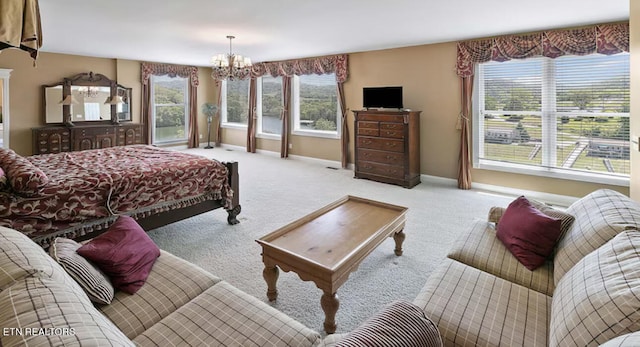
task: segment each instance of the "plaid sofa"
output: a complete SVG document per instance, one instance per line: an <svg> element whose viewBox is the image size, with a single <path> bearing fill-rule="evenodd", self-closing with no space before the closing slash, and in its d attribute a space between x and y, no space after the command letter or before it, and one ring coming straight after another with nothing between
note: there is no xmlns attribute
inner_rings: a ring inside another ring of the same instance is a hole
<svg viewBox="0 0 640 347"><path fill-rule="evenodd" d="M602 189L594 192L576 201L564 211L575 217L575 221L558 242L553 258L534 271L529 271L508 251L495 235L495 225L500 215L500 209L492 209L489 221L477 221L455 243L447 257L432 274L414 302L437 324L445 346L638 346L640 339L640 230L640 205L620 193Z"/></svg>
<svg viewBox="0 0 640 347"><path fill-rule="evenodd" d="M18 231L0 227L0 346L218 346L324 346L320 335L265 303L241 291L197 266L165 252L158 258L146 283L134 296L119 291L111 304L103 306L93 304L80 286L39 246Z"/></svg>

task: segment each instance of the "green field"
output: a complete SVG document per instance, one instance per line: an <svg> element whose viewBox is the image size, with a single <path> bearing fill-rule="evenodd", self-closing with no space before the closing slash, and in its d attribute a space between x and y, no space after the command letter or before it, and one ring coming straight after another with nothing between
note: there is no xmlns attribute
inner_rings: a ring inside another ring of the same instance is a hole
<svg viewBox="0 0 640 347"><path fill-rule="evenodd" d="M182 140L186 138L185 126L171 126L167 127L159 127L155 129L155 142L164 142L169 141Z"/></svg>
<svg viewBox="0 0 640 347"><path fill-rule="evenodd" d="M602 116L596 117L575 117L563 119L559 118L556 125L557 133L557 167L561 167L577 146L578 141L600 140L607 141L614 139L628 139L628 118L622 118ZM529 141L522 143L501 144L484 142L484 158L498 161L539 166L542 162L542 156L541 151L535 152L536 144L541 143L542 133L542 122L540 116L519 116L515 118L507 116L493 116L484 119L484 129L515 129L519 122L525 130L529 137ZM608 172L605 161L611 164L614 172L620 174L630 174L630 164L628 159L619 159L587 156L587 151L583 150L570 169L600 172Z"/></svg>

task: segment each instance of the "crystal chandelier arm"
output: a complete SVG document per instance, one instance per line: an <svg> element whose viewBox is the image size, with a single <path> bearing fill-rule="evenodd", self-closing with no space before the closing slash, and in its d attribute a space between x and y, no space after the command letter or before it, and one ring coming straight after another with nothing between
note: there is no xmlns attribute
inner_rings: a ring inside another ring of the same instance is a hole
<svg viewBox="0 0 640 347"><path fill-rule="evenodd" d="M229 41L229 54L218 54L213 57L211 62L213 66L214 70L218 70L217 75L221 77L221 73L225 73L227 78L232 80L236 78L246 78L248 73L248 69L251 65L251 61L249 58L234 54L232 48L232 41L236 36L230 35L226 36Z"/></svg>

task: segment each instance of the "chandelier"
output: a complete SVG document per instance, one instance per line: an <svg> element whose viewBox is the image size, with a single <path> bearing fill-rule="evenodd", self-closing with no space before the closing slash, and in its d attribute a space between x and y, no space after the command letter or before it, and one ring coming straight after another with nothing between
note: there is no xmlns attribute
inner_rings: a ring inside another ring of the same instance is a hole
<svg viewBox="0 0 640 347"><path fill-rule="evenodd" d="M78 90L78 95L83 96L87 98L94 98L98 96L100 91L96 88L92 88L91 86L86 86L88 87L79 87Z"/></svg>
<svg viewBox="0 0 640 347"><path fill-rule="evenodd" d="M233 54L232 49L232 40L236 37L230 35L225 37L229 39L229 53L218 54L212 57L211 63L215 75L232 80L235 79L244 79L249 75L251 64L250 58L239 55Z"/></svg>

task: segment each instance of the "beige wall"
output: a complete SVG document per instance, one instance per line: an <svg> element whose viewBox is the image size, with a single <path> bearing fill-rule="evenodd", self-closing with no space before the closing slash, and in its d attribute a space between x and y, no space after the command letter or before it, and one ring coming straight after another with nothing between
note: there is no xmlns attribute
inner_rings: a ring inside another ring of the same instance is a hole
<svg viewBox="0 0 640 347"><path fill-rule="evenodd" d="M349 77L345 85L350 144L350 162L353 158L353 111L362 108L362 87L403 85L405 107L415 110L421 110L421 170L422 174L456 179L458 167L459 133L455 126L460 107L459 80L455 73L456 45L454 42L349 54ZM141 112L140 62L126 60L85 57L46 53L41 53L36 69L23 51L5 50L0 55L0 68L14 69L11 79L11 126L12 140L11 147L21 154L31 154L31 128L41 125L42 111L41 85L52 83L81 72L91 71L104 74L133 89L133 121L139 121ZM580 197L598 188L612 188L629 195L629 188L547 178L474 169L472 175L473 182ZM339 140L291 135L290 154L336 161L341 160ZM198 112L203 102L217 102L215 82L209 75L209 68L199 68L200 85L198 92ZM244 147L246 143L246 131L242 129L223 128L223 143ZM634 100L640 99L640 89L637 85L638 78L632 78L632 134L640 135L640 121L635 121L633 115L637 113ZM257 149L276 152L280 150L280 141L258 138ZM202 136L201 143L206 142L206 121L203 115L199 114L199 131ZM632 175L640 171L640 161L637 151L632 151ZM636 33L640 32L632 19L632 48L638 48ZM632 75L638 76L637 66L636 59L632 59ZM639 4L632 4L632 12L638 13ZM632 189L640 196L640 186Z"/></svg>
<svg viewBox="0 0 640 347"><path fill-rule="evenodd" d="M362 87L403 85L404 106L413 110L421 110L421 174L456 179L458 167L459 132L456 128L456 122L460 109L460 94L459 79L455 73L456 43L444 43L411 47L349 54L349 77L345 85L346 102L348 109L349 138L354 139L352 110L362 109ZM472 178L474 182L479 183L572 196L582 196L598 188L609 188L629 194L628 187L611 186L517 174L512 174L486 170L472 169ZM290 153L324 159L340 161L340 142L336 140L292 136ZM243 146L247 143L245 130L226 129L223 133L225 143ZM279 152L279 141L258 139L256 148ZM350 162L353 158L353 140L350 144Z"/></svg>
<svg viewBox="0 0 640 347"><path fill-rule="evenodd" d="M39 55L36 68L33 62L26 53L15 49L1 50L0 57L0 68L13 69L10 81L11 132L10 147L22 155L32 155L32 128L44 125L44 119L45 109L42 85L58 83L64 78L91 71L95 73L99 73L116 80L119 84L132 88L133 95L132 116L134 122L141 122L141 77L139 61L90 57L49 53L44 52ZM213 81L210 75L210 69L200 68L199 73L200 86L198 90L198 120L199 132L202 136L202 140L206 141L206 119L200 112L200 105L205 102L215 102Z"/></svg>

